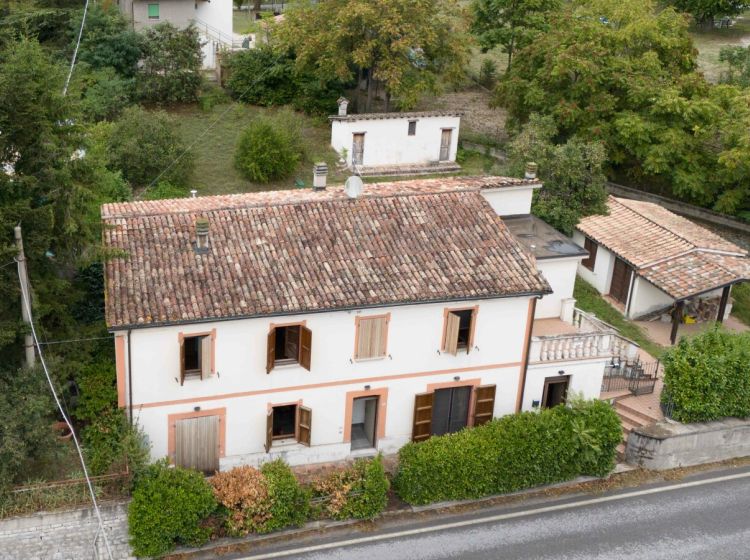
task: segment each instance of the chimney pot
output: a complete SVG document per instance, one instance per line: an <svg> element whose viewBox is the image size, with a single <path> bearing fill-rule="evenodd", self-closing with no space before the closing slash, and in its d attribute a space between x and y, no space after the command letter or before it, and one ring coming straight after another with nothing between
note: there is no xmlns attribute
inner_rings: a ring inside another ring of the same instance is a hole
<svg viewBox="0 0 750 560"><path fill-rule="evenodd" d="M197 218L195 222L196 242L196 252L204 252L208 251L209 243L209 222L207 218Z"/></svg>
<svg viewBox="0 0 750 560"><path fill-rule="evenodd" d="M337 100L338 106L338 115L341 116L346 116L347 114L347 110L348 102L349 102L346 98L342 96Z"/></svg>
<svg viewBox="0 0 750 560"><path fill-rule="evenodd" d="M191 198L196 198L197 196L197 192L199 192L195 189L191 189L190 192Z"/></svg>
<svg viewBox="0 0 750 560"><path fill-rule="evenodd" d="M313 174L314 174L313 181L313 190L320 191L318 190L323 190L326 188L328 168L327 164L324 162L319 162L314 165Z"/></svg>
<svg viewBox="0 0 750 560"><path fill-rule="evenodd" d="M524 174L525 179L536 179L538 166L536 162L527 162L525 168L525 176Z"/></svg>

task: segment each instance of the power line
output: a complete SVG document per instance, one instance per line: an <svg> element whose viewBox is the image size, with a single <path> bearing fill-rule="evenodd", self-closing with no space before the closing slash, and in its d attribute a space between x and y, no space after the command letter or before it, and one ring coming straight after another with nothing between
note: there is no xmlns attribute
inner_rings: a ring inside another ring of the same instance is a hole
<svg viewBox="0 0 750 560"><path fill-rule="evenodd" d="M0 269L2 269L14 264L16 264L18 263L14 260L10 262L0 266Z"/></svg>
<svg viewBox="0 0 750 560"><path fill-rule="evenodd" d="M66 96L75 65L81 41L85 23L88 8L89 4L89 0L86 0L83 13L81 24L78 35L76 44L72 58L70 68L66 79L65 84L63 91L63 96Z"/></svg>
<svg viewBox="0 0 750 560"><path fill-rule="evenodd" d="M33 320L29 294L26 286L21 275L20 265L17 269L21 291L23 304L26 308L28 315L30 319L29 323L35 345L39 354L39 358L55 402L63 418L71 433L72 437L83 471L96 515L98 520L99 528L102 534L109 559L113 560L112 553L96 498L79 442L72 424L62 405L56 391L43 354L41 346L39 342Z"/></svg>
<svg viewBox="0 0 750 560"><path fill-rule="evenodd" d="M111 336L104 337L95 337L72 339L46 341L39 344L43 345L48 345L68 343L97 340L111 340L115 337Z"/></svg>

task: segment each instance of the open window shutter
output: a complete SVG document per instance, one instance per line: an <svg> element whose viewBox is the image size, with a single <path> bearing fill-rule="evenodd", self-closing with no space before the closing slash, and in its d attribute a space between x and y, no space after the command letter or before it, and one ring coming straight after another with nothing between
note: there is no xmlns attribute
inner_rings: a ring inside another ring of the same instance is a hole
<svg viewBox="0 0 750 560"><path fill-rule="evenodd" d="M212 373L211 369L212 357L212 345L211 336L205 336L201 338L201 379L205 379Z"/></svg>
<svg viewBox="0 0 750 560"><path fill-rule="evenodd" d="M185 377L185 345L184 338L181 338L179 343L180 363L180 384L183 385Z"/></svg>
<svg viewBox="0 0 750 560"><path fill-rule="evenodd" d="M468 342L466 350L467 354L471 352L471 351L474 346L474 335L476 326L477 314L477 310L476 308L472 310L471 315L469 330Z"/></svg>
<svg viewBox="0 0 750 560"><path fill-rule="evenodd" d="M311 367L311 347L312 335L311 330L301 325L300 330L300 348L299 361L300 365L309 371Z"/></svg>
<svg viewBox="0 0 750 560"><path fill-rule="evenodd" d="M267 342L267 362L266 367L267 375L273 369L275 360L276 333L275 327L268 333Z"/></svg>
<svg viewBox="0 0 750 560"><path fill-rule="evenodd" d="M372 319L364 318L360 318L358 322L358 340L355 358L360 359L372 357L371 340L373 323Z"/></svg>
<svg viewBox="0 0 750 560"><path fill-rule="evenodd" d="M298 442L306 446L310 446L311 438L311 420L312 414L311 409L303 406L299 406L297 418L298 424L297 428Z"/></svg>
<svg viewBox="0 0 750 560"><path fill-rule="evenodd" d="M488 422L493 418L496 389L496 385L487 385L485 386L480 386L475 389L475 396L473 422L474 426L482 425Z"/></svg>
<svg viewBox="0 0 750 560"><path fill-rule="evenodd" d="M445 352L452 354L457 354L458 336L460 321L460 317L452 312L449 312L446 317L446 321L445 338L443 347Z"/></svg>
<svg viewBox="0 0 750 560"><path fill-rule="evenodd" d="M268 454L270 451L273 439L273 407L267 412L266 433L265 446L265 450Z"/></svg>
<svg viewBox="0 0 750 560"><path fill-rule="evenodd" d="M415 402L413 426L412 441L417 442L427 440L432 434L432 415L434 396L434 392L418 394L415 397Z"/></svg>

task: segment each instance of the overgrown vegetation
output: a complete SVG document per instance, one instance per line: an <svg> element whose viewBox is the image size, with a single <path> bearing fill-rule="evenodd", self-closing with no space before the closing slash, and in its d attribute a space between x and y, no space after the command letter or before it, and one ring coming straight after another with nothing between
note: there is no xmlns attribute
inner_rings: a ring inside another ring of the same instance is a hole
<svg viewBox="0 0 750 560"><path fill-rule="evenodd" d="M750 326L750 283L747 282L736 285L732 288L732 298L733 300L732 315L739 319L745 324Z"/></svg>
<svg viewBox="0 0 750 560"><path fill-rule="evenodd" d="M254 119L240 137L235 154L235 166L248 180L263 183L288 177L296 168L303 155L300 128L294 114L288 111L283 111L271 117L258 116Z"/></svg>
<svg viewBox="0 0 750 560"><path fill-rule="evenodd" d="M599 400L586 401L573 400L570 405L506 416L484 425L437 437L418 443L409 443L400 450L398 471L394 479L394 487L399 496L410 504L424 504L438 501L477 498L488 495L511 492L539 485L565 481L581 475L603 476L611 471L615 463L615 449L622 437L619 419L611 405Z"/></svg>
<svg viewBox="0 0 750 560"><path fill-rule="evenodd" d="M387 494L389 487L389 482L386 477L381 458L377 457L373 460L359 459L350 467L333 473L316 481L312 485L313 499L318 498L319 502L312 507L316 517L339 519L355 518L360 519L373 519L383 511L387 503Z"/></svg>
<svg viewBox="0 0 750 560"><path fill-rule="evenodd" d="M729 333L718 326L693 337L683 337L677 345L665 353L664 360L664 388L662 394L662 402L673 404L672 418L682 422L703 422L728 417L747 418L750 414L750 376L747 365L750 361L750 333Z"/></svg>

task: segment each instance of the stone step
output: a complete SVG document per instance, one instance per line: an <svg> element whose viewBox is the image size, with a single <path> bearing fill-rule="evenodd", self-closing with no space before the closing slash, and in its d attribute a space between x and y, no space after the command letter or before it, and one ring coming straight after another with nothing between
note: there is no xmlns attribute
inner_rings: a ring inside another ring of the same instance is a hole
<svg viewBox="0 0 750 560"><path fill-rule="evenodd" d="M627 400L618 400L615 404L615 409L618 413L622 412L633 418L638 418L643 421L643 425L650 424L661 420L662 418L657 415L653 415L643 410L630 405Z"/></svg>
<svg viewBox="0 0 750 560"><path fill-rule="evenodd" d="M622 399L632 396L629 390L625 389L624 390L610 391L600 393L599 399L610 402L615 403Z"/></svg>
<svg viewBox="0 0 750 560"><path fill-rule="evenodd" d="M633 414L627 410L616 410L619 417L623 426L628 426L632 429L646 425L652 422L650 422L645 420L641 417Z"/></svg>

